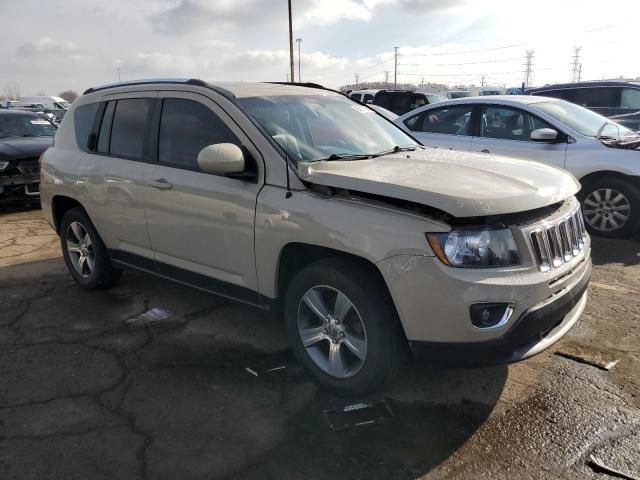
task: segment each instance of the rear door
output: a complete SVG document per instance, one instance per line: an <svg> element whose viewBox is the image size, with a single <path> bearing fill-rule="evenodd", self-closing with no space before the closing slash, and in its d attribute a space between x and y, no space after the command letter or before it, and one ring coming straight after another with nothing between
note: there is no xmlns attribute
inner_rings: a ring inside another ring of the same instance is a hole
<svg viewBox="0 0 640 480"><path fill-rule="evenodd" d="M470 151L471 142L473 105L468 104L453 105L430 109L419 113L404 120L404 124L420 142L427 146L452 150Z"/></svg>
<svg viewBox="0 0 640 480"><path fill-rule="evenodd" d="M490 105L486 104L479 106L478 124L471 145L471 151L495 154L538 161L559 167L564 168L567 143L563 133L559 132L558 141L554 142L542 142L530 140L531 131L541 128L550 128L558 130L537 116L518 108L499 105Z"/></svg>
<svg viewBox="0 0 640 480"><path fill-rule="evenodd" d="M254 303L258 301L254 254L254 223L256 199L261 186L262 171L255 162L253 166L257 175L246 179L206 173L199 169L196 156L204 146L220 143L232 143L247 149L251 158L259 159L259 154L244 133L216 103L207 97L193 93L168 91L160 92L155 123L157 153L153 155L157 162L146 164L144 175L147 226L159 271L169 276L223 295Z"/></svg>
<svg viewBox="0 0 640 480"><path fill-rule="evenodd" d="M151 268L153 255L147 232L144 203L143 170L149 155L147 144L156 92L148 91L107 96L99 111L94 129L97 134L91 149L84 157L77 171L80 200L87 210L91 219L114 258L133 263L145 258L149 260Z"/></svg>

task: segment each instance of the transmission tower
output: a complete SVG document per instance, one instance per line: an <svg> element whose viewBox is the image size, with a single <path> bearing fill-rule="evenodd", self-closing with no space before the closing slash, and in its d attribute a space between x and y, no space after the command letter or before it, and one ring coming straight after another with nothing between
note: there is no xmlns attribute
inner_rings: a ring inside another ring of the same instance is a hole
<svg viewBox="0 0 640 480"><path fill-rule="evenodd" d="M524 83L526 87L530 86L532 82L533 66L534 50L527 50L525 54L525 65L524 63L525 68Z"/></svg>
<svg viewBox="0 0 640 480"><path fill-rule="evenodd" d="M580 57L581 47L574 47L574 54L572 58L571 69L571 82L579 82L581 73L581 68Z"/></svg>

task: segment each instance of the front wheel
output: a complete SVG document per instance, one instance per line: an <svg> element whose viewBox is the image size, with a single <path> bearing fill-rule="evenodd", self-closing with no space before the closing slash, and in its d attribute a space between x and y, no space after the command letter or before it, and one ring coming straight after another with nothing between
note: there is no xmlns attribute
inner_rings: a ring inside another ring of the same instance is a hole
<svg viewBox="0 0 640 480"><path fill-rule="evenodd" d="M374 268L350 259L337 257L319 261L303 269L292 278L285 296L284 312L287 331L292 348L299 362L311 372L323 388L343 396L359 395L377 389L390 379L401 365L406 353L406 342L391 298L381 278Z"/></svg>
<svg viewBox="0 0 640 480"><path fill-rule="evenodd" d="M634 233L640 225L640 193L637 188L623 179L613 178L605 178L584 186L581 193L582 208L585 224L590 232L595 235L614 238L628 236Z"/></svg>

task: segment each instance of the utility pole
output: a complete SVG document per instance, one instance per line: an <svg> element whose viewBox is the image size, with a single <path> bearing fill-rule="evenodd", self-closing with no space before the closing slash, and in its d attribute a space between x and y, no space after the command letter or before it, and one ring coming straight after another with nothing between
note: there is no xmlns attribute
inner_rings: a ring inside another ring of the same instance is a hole
<svg viewBox="0 0 640 480"><path fill-rule="evenodd" d="M388 88L389 86L389 77L390 71L385 71L385 87Z"/></svg>
<svg viewBox="0 0 640 480"><path fill-rule="evenodd" d="M119 66L117 69L118 80L120 83L121 79L121 72Z"/></svg>
<svg viewBox="0 0 640 480"><path fill-rule="evenodd" d="M582 64L581 62L579 66L578 77L578 82L582 81L581 80L582 72Z"/></svg>
<svg viewBox="0 0 640 480"><path fill-rule="evenodd" d="M289 75L287 72L286 77L286 82L289 83Z"/></svg>
<svg viewBox="0 0 640 480"><path fill-rule="evenodd" d="M534 50L527 50L525 53L525 68L524 83L527 87L531 85L532 81Z"/></svg>
<svg viewBox="0 0 640 480"><path fill-rule="evenodd" d="M579 81L579 70L581 65L580 62L580 57L581 47L574 47L574 54L572 58L571 71L572 75L571 76L571 82L575 82Z"/></svg>
<svg viewBox="0 0 640 480"><path fill-rule="evenodd" d="M300 38L296 38L296 42L298 45L298 82L301 82L301 47L302 39Z"/></svg>
<svg viewBox="0 0 640 480"><path fill-rule="evenodd" d="M421 90L424 90L424 76L422 76L421 79Z"/></svg>
<svg viewBox="0 0 640 480"><path fill-rule="evenodd" d="M398 48L400 47L394 47L394 89L397 89L397 68L398 52Z"/></svg>
<svg viewBox="0 0 640 480"><path fill-rule="evenodd" d="M294 69L294 61L293 44L292 21L292 17L291 0L288 0L288 10L289 32L289 39L290 61L290 73L291 83L295 82Z"/></svg>
<svg viewBox="0 0 640 480"><path fill-rule="evenodd" d="M358 87L359 79L359 75L357 72L355 75L355 84L357 90Z"/></svg>
<svg viewBox="0 0 640 480"><path fill-rule="evenodd" d="M485 75L483 74L481 78L481 87L484 87L485 83Z"/></svg>

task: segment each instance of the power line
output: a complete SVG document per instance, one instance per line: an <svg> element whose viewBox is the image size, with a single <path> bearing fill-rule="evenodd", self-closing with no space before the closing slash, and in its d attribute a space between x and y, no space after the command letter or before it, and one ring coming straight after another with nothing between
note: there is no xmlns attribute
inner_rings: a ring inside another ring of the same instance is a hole
<svg viewBox="0 0 640 480"><path fill-rule="evenodd" d="M422 54L414 53L409 56L434 56L453 55L491 51L515 48L525 46L527 45L522 43L520 44L515 44L496 47L480 49L461 51L452 52L448 52L426 53Z"/></svg>

